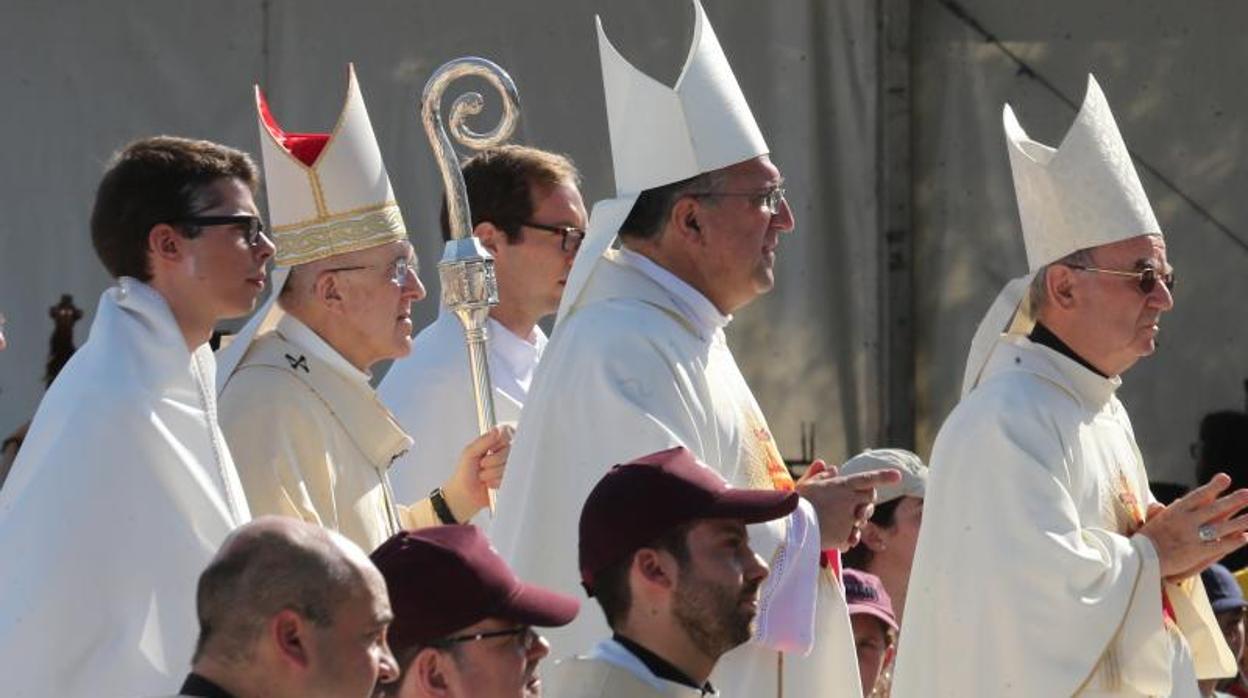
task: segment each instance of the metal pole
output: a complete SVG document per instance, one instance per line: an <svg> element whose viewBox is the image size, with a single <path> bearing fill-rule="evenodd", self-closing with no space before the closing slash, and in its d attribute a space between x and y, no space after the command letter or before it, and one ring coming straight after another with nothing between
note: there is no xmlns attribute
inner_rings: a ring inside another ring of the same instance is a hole
<svg viewBox="0 0 1248 698"><path fill-rule="evenodd" d="M439 68L427 82L421 100L422 121L440 170L446 193L451 235L438 266L443 302L458 318L464 328L479 430L482 434L496 425L491 377L488 368L486 342L488 335L487 323L490 308L498 304L498 292L492 256L472 233L471 215L463 177L451 138L465 146L478 150L496 146L506 141L514 131L519 112L518 94L514 83L505 71L490 61L477 57L465 57L450 61ZM441 99L449 84L464 76L482 77L495 88L503 99L502 119L494 129L484 134L473 132L465 123L466 118L482 112L484 100L478 92L467 92L452 103L448 130L441 119ZM496 493L492 488L489 492L489 508L492 515L496 504Z"/></svg>

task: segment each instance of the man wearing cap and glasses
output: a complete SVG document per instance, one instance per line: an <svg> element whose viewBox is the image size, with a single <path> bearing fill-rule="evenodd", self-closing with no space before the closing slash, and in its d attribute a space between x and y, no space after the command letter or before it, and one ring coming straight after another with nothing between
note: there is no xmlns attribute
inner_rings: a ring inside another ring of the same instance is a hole
<svg viewBox="0 0 1248 698"><path fill-rule="evenodd" d="M734 489L713 470L698 461L688 449L677 446L610 469L590 493L582 509L579 525L579 564L583 588L599 602L612 635L584 655L561 661L549 676L550 694L557 698L593 698L694 697L719 695L708 679L721 655L751 639L758 614L760 588L768 574L768 564L751 549L747 525L784 518L798 507L798 493L771 489Z"/></svg>
<svg viewBox="0 0 1248 698"><path fill-rule="evenodd" d="M499 484L511 434L501 427L473 440L460 455L455 469L433 495L409 505L393 497L387 476L392 464L413 442L378 399L370 383L369 369L378 361L405 355L411 348L410 304L424 297L416 263L352 67L342 116L333 134L289 134L276 123L258 87L256 95L270 215L277 245L273 295L232 343L220 350L221 425L240 464L239 470L253 513L292 516L336 530L369 551L400 529L435 525L441 520L465 520L487 504L487 485Z"/></svg>
<svg viewBox="0 0 1248 698"><path fill-rule="evenodd" d="M462 170L472 218L473 232L494 257L500 302L489 311L487 353L497 421L518 422L535 371L548 339L537 322L556 312L573 258L585 234L586 212L578 189L579 175L572 162L562 155L525 146L504 145L477 153L463 163ZM395 361L378 388L378 394L416 446L395 462L390 479L400 501L425 496L447 478L458 457L460 447L479 434L462 323L442 305L438 319L415 336L410 354ZM441 220L443 236L449 240L450 228L444 199ZM477 516L477 525L489 526L489 517Z"/></svg>
<svg viewBox="0 0 1248 698"><path fill-rule="evenodd" d="M1197 679L1233 675L1235 664L1195 574L1244 543L1248 517L1234 515L1248 503L1248 489L1218 498L1230 481L1224 474L1165 508L1154 501L1128 415L1115 394L1125 370L1155 350L1159 317L1173 306L1173 275L1160 229L1100 87L1090 77L1086 98L1073 126L1056 150L1030 139L1006 106L1005 131L1031 273L1008 284L972 339L962 400L943 425L936 440L893 684L893 695L1024 696L1197 696Z"/></svg>
<svg viewBox="0 0 1248 698"><path fill-rule="evenodd" d="M494 550L478 528L468 525L434 527L399 533L380 546L371 557L385 579L395 617L389 628L389 644L398 662L401 677L393 685L381 687L381 695L397 698L518 698L541 696L543 687L536 668L551 648L533 627L564 626L574 618L580 606L576 599L520 581Z"/></svg>
<svg viewBox="0 0 1248 698"><path fill-rule="evenodd" d="M251 518L229 451L217 423L213 356L207 344L217 321L250 313L264 284L264 265L275 250L261 227L253 197L260 178L247 154L211 142L159 136L132 143L115 155L97 190L90 223L93 246L116 284L103 293L88 338L47 390L0 496L0 679L5 697L150 695L169 690L190 657L195 631L191 594L196 576L231 530Z"/></svg>
<svg viewBox="0 0 1248 698"><path fill-rule="evenodd" d="M928 471L926 466L915 453L902 449L869 449L846 461L839 470L843 476L887 468L897 470L901 475L901 482L877 487L874 511L868 522L861 527L861 541L843 555L843 565L876 575L888 591L897 622L901 623L914 554L921 526Z"/></svg>

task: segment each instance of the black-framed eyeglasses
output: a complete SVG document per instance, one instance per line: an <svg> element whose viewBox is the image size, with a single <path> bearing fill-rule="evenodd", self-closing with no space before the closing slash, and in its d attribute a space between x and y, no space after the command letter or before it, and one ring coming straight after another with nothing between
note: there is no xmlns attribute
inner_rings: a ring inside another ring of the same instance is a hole
<svg viewBox="0 0 1248 698"><path fill-rule="evenodd" d="M520 646L523 651L528 652L540 636L529 626L525 625L502 630L448 637L429 644L434 647L448 648L456 644L471 642L500 637L520 637Z"/></svg>
<svg viewBox="0 0 1248 698"><path fill-rule="evenodd" d="M230 215L228 216L190 216L172 221L173 224L198 228L227 225L237 226L240 230L247 245L253 248L261 243L265 230L263 222L258 216L248 215Z"/></svg>
<svg viewBox="0 0 1248 698"><path fill-rule="evenodd" d="M785 199L786 189L782 186L777 185L771 187L764 191L744 192L711 191L705 192L691 192L686 195L694 197L711 197L732 196L753 197L760 200L762 206L771 216L779 215L781 204Z"/></svg>
<svg viewBox="0 0 1248 698"><path fill-rule="evenodd" d="M533 228L560 235L561 237L561 251L568 252L575 252L580 246L586 235L586 230L572 226L554 225L531 222L521 222L522 226Z"/></svg>
<svg viewBox="0 0 1248 698"><path fill-rule="evenodd" d="M1161 275L1154 267L1145 267L1138 271L1128 271L1107 269L1075 264L1065 264L1069 268L1077 270L1133 278L1137 280L1139 290L1145 295L1151 294L1155 288L1159 280L1163 283L1169 292L1173 293L1176 281L1173 270Z"/></svg>
<svg viewBox="0 0 1248 698"><path fill-rule="evenodd" d="M390 263L339 267L323 270L327 272L338 272L380 268L387 269L387 279L396 285L403 286L409 274L419 275L419 266L416 258L413 256L397 259Z"/></svg>

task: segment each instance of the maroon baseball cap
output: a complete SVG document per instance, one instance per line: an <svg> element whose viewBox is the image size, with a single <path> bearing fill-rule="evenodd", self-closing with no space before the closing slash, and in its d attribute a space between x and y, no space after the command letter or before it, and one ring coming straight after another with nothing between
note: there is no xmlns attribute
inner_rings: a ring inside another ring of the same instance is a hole
<svg viewBox="0 0 1248 698"><path fill-rule="evenodd" d="M849 615L862 614L872 615L885 623L894 630L898 630L898 626L890 599L880 579L876 576L856 569L846 568L842 573L846 601Z"/></svg>
<svg viewBox="0 0 1248 698"><path fill-rule="evenodd" d="M591 597L595 575L651 543L676 526L698 519L722 518L739 519L747 523L756 523L784 517L797 508L799 496L796 492L733 488L715 471L698 461L688 449L679 446L651 454L611 468L592 490L583 506L579 526L579 563L583 585Z"/></svg>
<svg viewBox="0 0 1248 698"><path fill-rule="evenodd" d="M394 618L387 633L393 652L399 653L414 645L428 645L487 618L497 617L521 624L543 627L563 626L572 621L579 609L579 602L573 597L521 582L475 525L449 525L400 532L379 546L370 557L385 579Z"/></svg>

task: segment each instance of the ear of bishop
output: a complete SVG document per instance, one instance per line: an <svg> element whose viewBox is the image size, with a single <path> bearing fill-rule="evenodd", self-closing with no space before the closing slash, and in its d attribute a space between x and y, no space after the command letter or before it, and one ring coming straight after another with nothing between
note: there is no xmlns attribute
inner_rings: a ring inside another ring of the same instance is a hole
<svg viewBox="0 0 1248 698"><path fill-rule="evenodd" d="M569 276L559 311L560 321L572 309L595 266L617 237L617 232L642 191L679 181L767 154L768 148L700 1L693 0L694 28L690 50L674 87L665 85L633 66L609 41L600 18L595 18L617 196L595 203L585 238Z"/></svg>

